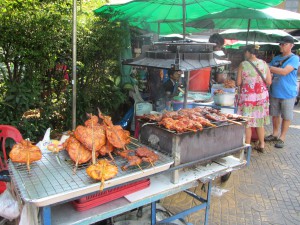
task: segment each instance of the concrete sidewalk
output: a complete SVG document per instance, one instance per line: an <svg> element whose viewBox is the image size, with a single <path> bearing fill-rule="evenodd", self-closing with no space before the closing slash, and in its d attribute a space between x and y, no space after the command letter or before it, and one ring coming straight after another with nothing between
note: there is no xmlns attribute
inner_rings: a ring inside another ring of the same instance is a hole
<svg viewBox="0 0 300 225"><path fill-rule="evenodd" d="M267 143L263 154L253 150L251 157L251 163L249 167L233 172L226 183L221 184L220 179L214 181L214 186L223 190L229 190L221 196L212 196L212 201L209 220L209 225L240 225L244 224L249 225L300 225L300 123L300 106L294 107L294 119L290 128L285 142L286 146L282 149L275 148L273 143ZM179 212L192 206L198 203L186 194L182 192L167 198L161 202L163 206L173 213ZM186 220L196 225L201 225L204 221L204 209L189 216ZM192 191L204 197L205 193L201 189L201 184ZM266 134L270 133L272 129L270 125L266 129Z"/></svg>

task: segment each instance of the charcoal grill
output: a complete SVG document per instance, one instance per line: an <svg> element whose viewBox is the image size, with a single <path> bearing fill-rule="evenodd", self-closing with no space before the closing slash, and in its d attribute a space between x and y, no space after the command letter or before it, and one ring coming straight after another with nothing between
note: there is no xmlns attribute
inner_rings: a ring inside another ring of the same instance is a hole
<svg viewBox="0 0 300 225"><path fill-rule="evenodd" d="M153 148L165 151L169 154L171 154L174 160L174 166L189 163L195 161L198 163L203 163L224 156L231 154L244 146L244 125L239 125L228 122L217 123L217 127L204 128L203 131L178 133L169 130L154 124L142 125L140 131L140 141L145 144ZM175 171L172 178L174 183L176 183L178 179L178 171ZM246 123L242 120L242 124Z"/></svg>

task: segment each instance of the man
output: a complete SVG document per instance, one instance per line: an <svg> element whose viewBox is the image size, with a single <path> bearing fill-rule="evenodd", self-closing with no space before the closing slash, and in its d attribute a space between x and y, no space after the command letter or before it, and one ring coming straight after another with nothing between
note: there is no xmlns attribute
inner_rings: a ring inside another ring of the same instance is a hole
<svg viewBox="0 0 300 225"><path fill-rule="evenodd" d="M163 86L165 93L169 92L170 97L172 97L178 95L178 90L179 80L181 76L182 72L181 71L169 70L168 69L169 80L166 81L163 85Z"/></svg>
<svg viewBox="0 0 300 225"><path fill-rule="evenodd" d="M286 137L287 132L293 118L293 111L296 95L297 97L297 72L299 64L299 58L290 51L294 45L294 39L290 36L284 36L279 43L281 55L274 57L270 64L270 70L273 74L272 83L270 91L270 114L272 117L273 129L273 133L265 138L265 141L276 141L275 147L279 148L283 148Z"/></svg>

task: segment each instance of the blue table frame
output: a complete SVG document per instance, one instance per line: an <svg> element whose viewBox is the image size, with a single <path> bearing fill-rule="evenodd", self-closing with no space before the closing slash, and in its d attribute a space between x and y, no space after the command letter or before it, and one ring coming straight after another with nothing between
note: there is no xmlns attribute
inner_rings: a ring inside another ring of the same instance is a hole
<svg viewBox="0 0 300 225"><path fill-rule="evenodd" d="M84 212L77 212L69 202L61 203L55 205L47 206L42 208L42 221L43 225L82 224L89 224L119 215L120 214L145 205L150 204L152 205L151 225L157 224L155 217L156 201L177 193L183 191L190 195L201 202L200 204L177 214L158 223L166 222L170 222L183 217L199 210L205 209L205 219L204 224L206 225L208 221L211 197L211 190L212 180L217 177L224 175L232 170L238 169L250 163L251 151L251 145L245 145L244 148L247 152L246 161L232 156L221 158L208 166L200 166L201 168L197 170L199 174L194 176L195 172L182 172L183 181L176 184L171 183L170 178L170 173L166 171L160 174L154 175L150 177L152 187L149 189L142 190L124 198L124 197L94 208ZM204 183L208 183L208 186L206 199L204 199L191 192L186 190L190 188L198 185L198 180L203 180L204 177ZM164 189L160 186L160 190L152 193L151 188L156 190L158 186L162 184L155 182L159 179L166 182ZM143 197L129 201L127 198L138 196L139 194L146 195ZM224 165L220 165L224 162L224 158L226 161ZM209 171L209 167L211 167L211 171ZM194 177L188 178L193 175Z"/></svg>

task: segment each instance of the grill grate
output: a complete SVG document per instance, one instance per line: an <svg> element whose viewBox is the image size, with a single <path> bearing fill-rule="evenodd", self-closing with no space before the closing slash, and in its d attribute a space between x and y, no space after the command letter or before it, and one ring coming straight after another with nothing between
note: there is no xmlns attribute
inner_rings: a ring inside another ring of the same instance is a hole
<svg viewBox="0 0 300 225"><path fill-rule="evenodd" d="M42 160L32 163L30 172L28 172L25 164L22 164L9 162L9 168L12 179L16 186L18 192L25 201L36 201L36 200L53 196L60 197L58 196L68 192L77 192L92 185L95 185L99 187L99 182L91 179L86 173L86 168L91 164L84 164L79 166L75 174L73 174L74 163L70 159L66 151L59 152L60 163L55 155L51 152L43 154ZM119 156L114 156L116 164L119 170L117 176L112 179L105 182L105 188L112 187L112 186L131 181L141 177L160 172L169 168L173 161L173 159L157 151L155 151L159 156L159 160L152 166L144 162L140 165L142 169L141 171L138 167L130 167L125 171L121 171L121 166L125 165L127 161ZM137 140L132 139L132 143L126 146L133 150L142 145ZM81 196L78 192L77 196Z"/></svg>

